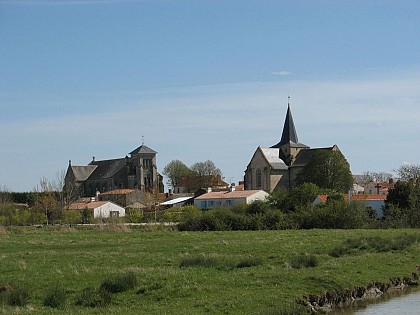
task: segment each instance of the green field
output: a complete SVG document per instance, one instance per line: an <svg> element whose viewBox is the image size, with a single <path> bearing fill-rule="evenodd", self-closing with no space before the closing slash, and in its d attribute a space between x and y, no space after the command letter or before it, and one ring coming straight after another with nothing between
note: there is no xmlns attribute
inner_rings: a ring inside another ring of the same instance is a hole
<svg viewBox="0 0 420 315"><path fill-rule="evenodd" d="M233 314L281 314L280 310L290 309L296 299L300 299L305 294L320 294L326 291L365 285L374 281L388 282L389 278L410 276L420 262L420 246L418 241L402 250L375 251L364 245L340 257L333 257L327 254L345 241L367 237L381 237L388 243L402 235L410 235L420 239L420 230L298 230L264 231L212 232L146 231L133 229L126 231L109 231L97 229L84 230L71 228L17 228L5 229L0 227L0 288L19 286L29 290L30 296L27 306L9 306L3 290L0 309L0 314ZM135 287L124 292L113 294L111 303L106 306L90 307L74 305L84 288L98 289L104 279L111 275L128 271L134 272L138 280ZM59 308L43 306L46 291L57 284L64 286L67 298L65 304ZM318 263L315 267L293 268L291 264L293 257L302 254L315 256Z"/></svg>

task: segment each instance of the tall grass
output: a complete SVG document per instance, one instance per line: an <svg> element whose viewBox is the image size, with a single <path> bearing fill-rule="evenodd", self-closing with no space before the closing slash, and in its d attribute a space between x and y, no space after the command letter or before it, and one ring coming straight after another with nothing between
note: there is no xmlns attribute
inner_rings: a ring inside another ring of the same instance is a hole
<svg viewBox="0 0 420 315"><path fill-rule="evenodd" d="M302 268L316 267L318 264L318 260L316 256L315 255L301 254L300 255L296 255L291 258L290 263L291 267L299 269Z"/></svg>
<svg viewBox="0 0 420 315"><path fill-rule="evenodd" d="M9 305L16 306L24 306L28 303L30 296L29 290L21 284L16 284L10 287L9 287L7 291L6 292L6 298Z"/></svg>
<svg viewBox="0 0 420 315"><path fill-rule="evenodd" d="M342 245L337 246L330 250L328 254L333 257L340 257L346 255L356 254L364 251L377 252L385 252L403 250L414 244L418 242L418 237L411 235L402 235L392 238L370 237L365 237L354 239L348 239L341 244Z"/></svg>
<svg viewBox="0 0 420 315"><path fill-rule="evenodd" d="M44 306L48 306L53 308L57 308L62 306L65 304L66 300L66 292L65 288L58 284L47 290L45 298L43 304Z"/></svg>
<svg viewBox="0 0 420 315"><path fill-rule="evenodd" d="M110 275L105 279L102 282L100 288L107 291L111 293L117 293L126 291L130 289L133 289L137 284L137 278L136 274L132 271L128 271L123 273Z"/></svg>

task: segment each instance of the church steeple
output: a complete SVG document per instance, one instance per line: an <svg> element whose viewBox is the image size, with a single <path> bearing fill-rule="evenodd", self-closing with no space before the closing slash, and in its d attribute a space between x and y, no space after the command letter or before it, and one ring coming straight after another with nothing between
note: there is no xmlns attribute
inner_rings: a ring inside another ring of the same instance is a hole
<svg viewBox="0 0 420 315"><path fill-rule="evenodd" d="M280 142L270 147L273 148L279 148L279 157L284 160L286 164L291 165L296 157L297 153L302 149L310 148L309 147L299 142L296 130L291 111L290 106L290 95L288 98L288 106L287 111Z"/></svg>

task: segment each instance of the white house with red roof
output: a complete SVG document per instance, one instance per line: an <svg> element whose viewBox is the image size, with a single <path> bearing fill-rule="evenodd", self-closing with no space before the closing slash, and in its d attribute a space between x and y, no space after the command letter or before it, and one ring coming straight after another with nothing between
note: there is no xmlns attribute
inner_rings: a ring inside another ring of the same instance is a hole
<svg viewBox="0 0 420 315"><path fill-rule="evenodd" d="M201 195L194 200L194 205L202 209L208 209L214 207L220 207L231 206L239 204L249 204L256 201L264 201L269 195L268 193L262 190L246 190L238 191L233 188L228 191L209 191L205 194Z"/></svg>
<svg viewBox="0 0 420 315"><path fill-rule="evenodd" d="M94 201L90 202L76 202L69 205L69 210L77 210L82 211L87 209L93 211L93 217L96 218L122 217L126 216L125 215L125 210L124 208L113 203L109 201Z"/></svg>
<svg viewBox="0 0 420 315"><path fill-rule="evenodd" d="M346 194L342 196L344 200L350 202L356 201L357 202L361 202L366 206L364 207L369 207L373 209L376 213L379 218L383 218L383 207L385 206L385 202L388 196L384 194L357 194L351 195L353 194L346 195ZM318 195L313 203L314 205L321 204L325 204L328 199L328 195L324 194L325 195Z"/></svg>

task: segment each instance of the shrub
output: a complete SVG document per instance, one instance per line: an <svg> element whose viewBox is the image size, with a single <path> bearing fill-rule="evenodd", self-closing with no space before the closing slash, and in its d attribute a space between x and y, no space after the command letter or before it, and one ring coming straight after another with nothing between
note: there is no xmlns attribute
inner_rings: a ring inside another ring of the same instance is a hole
<svg viewBox="0 0 420 315"><path fill-rule="evenodd" d="M117 293L126 291L130 289L133 289L137 284L137 278L135 273L131 271L130 271L120 274L110 275L107 279L103 280L101 285L100 288L107 291L111 293Z"/></svg>
<svg viewBox="0 0 420 315"><path fill-rule="evenodd" d="M46 296L43 303L44 306L48 306L53 308L57 308L64 305L66 300L66 293L65 289L61 286L60 285L56 285L48 290L46 293Z"/></svg>
<svg viewBox="0 0 420 315"><path fill-rule="evenodd" d="M244 268L257 266L262 264L262 259L259 257L249 257L243 259L236 264L236 268Z"/></svg>
<svg viewBox="0 0 420 315"><path fill-rule="evenodd" d="M292 258L290 262L292 268L302 268L315 267L318 265L318 261L317 257L313 255L301 254L293 257Z"/></svg>
<svg viewBox="0 0 420 315"><path fill-rule="evenodd" d="M332 249L329 253L330 256L335 257L339 257L362 251L385 252L396 250L403 250L410 246L418 241L417 237L413 235L404 235L391 239L387 239L378 237L374 237L353 239L348 239L340 245Z"/></svg>
<svg viewBox="0 0 420 315"><path fill-rule="evenodd" d="M84 289L83 290L79 297L77 297L75 304L78 305L88 307L97 307L104 306L108 305L111 301L111 295L108 291L101 289L97 290L88 287Z"/></svg>
<svg viewBox="0 0 420 315"><path fill-rule="evenodd" d="M24 306L26 305L28 301L30 296L29 291L28 289L20 285L15 285L17 286L10 287L8 291L7 292L7 300L9 305L16 306Z"/></svg>
<svg viewBox="0 0 420 315"><path fill-rule="evenodd" d="M180 267L184 268L197 267L208 267L206 268L217 267L223 265L223 262L215 257L197 256L195 257L185 257L181 259L180 263Z"/></svg>

